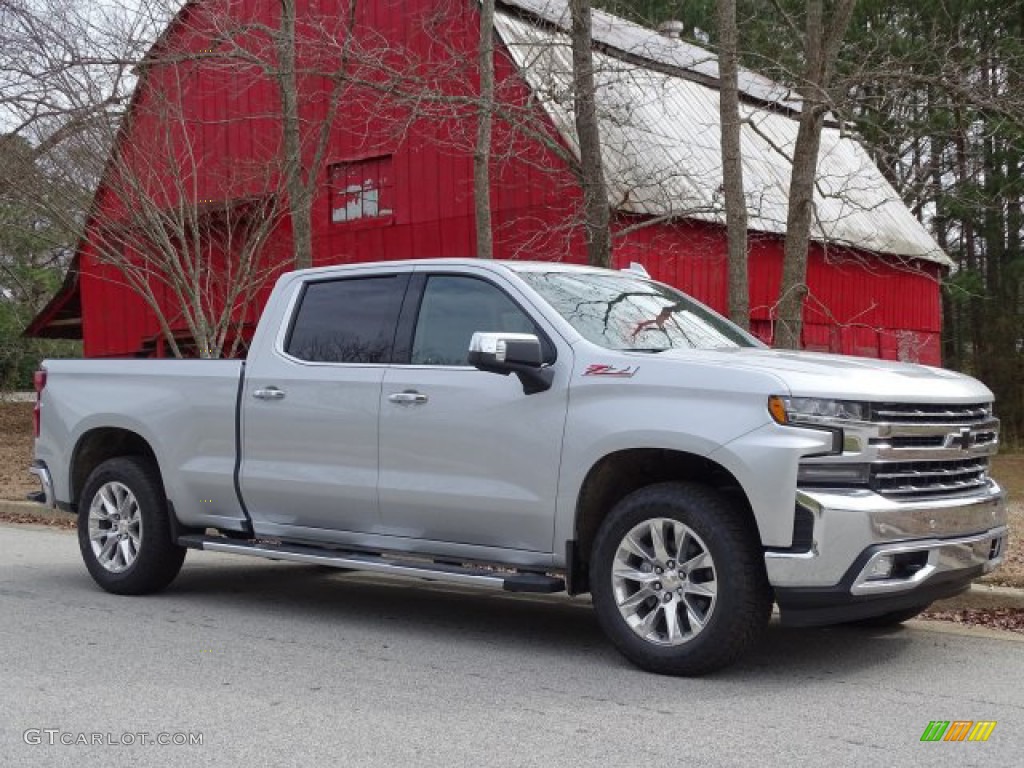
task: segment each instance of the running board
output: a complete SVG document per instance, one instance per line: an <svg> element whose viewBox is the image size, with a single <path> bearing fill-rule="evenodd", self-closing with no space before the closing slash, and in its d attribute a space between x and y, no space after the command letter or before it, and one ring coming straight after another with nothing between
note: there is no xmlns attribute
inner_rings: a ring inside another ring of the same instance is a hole
<svg viewBox="0 0 1024 768"><path fill-rule="evenodd" d="M504 572L419 560L405 560L393 557L288 544L257 543L200 535L186 535L178 538L179 545L193 549L219 552L363 571L392 574L430 581L438 581L483 587L511 592L552 593L565 591L564 579L541 574Z"/></svg>

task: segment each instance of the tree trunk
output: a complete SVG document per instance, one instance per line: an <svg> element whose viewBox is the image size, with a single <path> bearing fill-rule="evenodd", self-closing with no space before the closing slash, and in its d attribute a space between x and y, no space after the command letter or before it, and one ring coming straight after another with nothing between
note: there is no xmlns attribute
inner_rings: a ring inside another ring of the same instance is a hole
<svg viewBox="0 0 1024 768"><path fill-rule="evenodd" d="M855 0L838 0L831 10L830 18L826 23L823 0L808 0L805 35L805 73L798 90L801 96L801 114L792 162L786 235L774 343L781 348L798 349L801 344L804 300L808 292L806 277L811 222L813 215L813 195L823 121L828 108L828 93L834 64L851 17Z"/></svg>
<svg viewBox="0 0 1024 768"><path fill-rule="evenodd" d="M718 0L717 16L719 47L720 101L723 183L728 243L728 311L731 320L745 329L749 328L750 317L748 268L747 215L743 176L738 87L738 31L736 19L736 0Z"/></svg>
<svg viewBox="0 0 1024 768"><path fill-rule="evenodd" d="M283 141L282 171L284 175L292 229L294 265L297 270L312 267L312 229L311 225L312 191L305 181L303 174L303 160L296 66L296 11L295 0L280 0L281 17L278 33L274 39L278 61L276 77L281 100Z"/></svg>
<svg viewBox="0 0 1024 768"><path fill-rule="evenodd" d="M571 31L573 66L573 92L575 122L580 152L580 176L583 193L586 244L589 265L609 268L611 261L610 210L601 156L600 133L597 116L591 28L591 0L570 0L569 4L572 20Z"/></svg>
<svg viewBox="0 0 1024 768"><path fill-rule="evenodd" d="M490 178L489 169L491 149L494 91L494 26L495 0L481 0L480 16L479 70L480 84L480 103L478 115L478 125L474 158L474 197L477 249L478 258L493 259L493 240L490 197Z"/></svg>

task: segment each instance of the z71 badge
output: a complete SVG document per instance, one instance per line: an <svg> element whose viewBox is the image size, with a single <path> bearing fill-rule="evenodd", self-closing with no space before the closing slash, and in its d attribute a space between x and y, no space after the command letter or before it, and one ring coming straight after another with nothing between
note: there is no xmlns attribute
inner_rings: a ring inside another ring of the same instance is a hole
<svg viewBox="0 0 1024 768"><path fill-rule="evenodd" d="M582 375L587 376L631 377L637 373L639 366L631 366L617 367L605 364L592 364L587 366Z"/></svg>

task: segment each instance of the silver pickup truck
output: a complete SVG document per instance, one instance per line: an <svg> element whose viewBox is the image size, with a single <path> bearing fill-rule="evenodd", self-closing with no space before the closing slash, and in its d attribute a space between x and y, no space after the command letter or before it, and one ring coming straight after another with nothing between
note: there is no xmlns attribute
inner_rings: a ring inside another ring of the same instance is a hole
<svg viewBox="0 0 1024 768"><path fill-rule="evenodd" d="M600 624L619 651L642 668L669 674L702 674L732 662L757 639L777 603L783 624L897 623L962 590L1002 561L1007 535L1004 494L987 472L999 438L990 390L969 377L941 369L864 359L772 350L685 294L638 274L547 263L493 262L466 259L383 263L307 270L283 275L272 293L245 361L52 360L37 375L36 462L41 501L77 513L80 548L91 577L111 593L136 594L161 590L174 579L189 548L395 574L513 591L589 593Z"/></svg>

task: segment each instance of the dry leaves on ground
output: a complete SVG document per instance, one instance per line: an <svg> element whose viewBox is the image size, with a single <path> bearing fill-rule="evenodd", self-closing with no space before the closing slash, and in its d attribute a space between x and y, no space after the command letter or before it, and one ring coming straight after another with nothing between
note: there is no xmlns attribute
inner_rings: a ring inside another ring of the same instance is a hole
<svg viewBox="0 0 1024 768"><path fill-rule="evenodd" d="M0 510L0 522L41 525L57 528L70 530L76 528L76 519L71 515L63 516L45 517L30 513L22 513L5 510Z"/></svg>
<svg viewBox="0 0 1024 768"><path fill-rule="evenodd" d="M922 614L920 619L946 621L967 626L979 626L1011 631L1024 634L1024 610L1000 608L994 609L974 609L969 608L949 611L928 611Z"/></svg>

